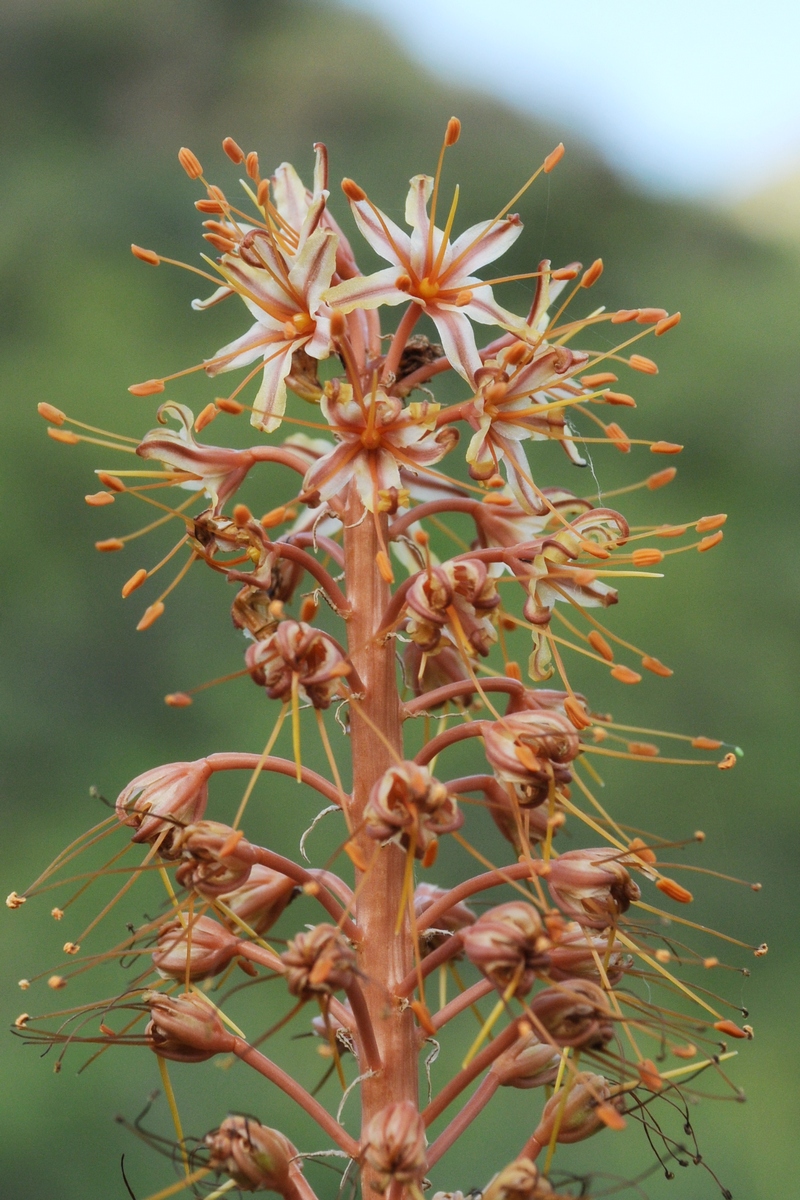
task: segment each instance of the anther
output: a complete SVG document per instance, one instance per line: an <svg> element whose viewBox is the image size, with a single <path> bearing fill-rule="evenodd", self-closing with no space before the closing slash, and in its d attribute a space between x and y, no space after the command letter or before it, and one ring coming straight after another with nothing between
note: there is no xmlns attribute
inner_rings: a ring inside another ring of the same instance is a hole
<svg viewBox="0 0 800 1200"><path fill-rule="evenodd" d="M375 561L382 578L388 585L394 582L394 576L388 556L385 551L382 550L377 553Z"/></svg>
<svg viewBox="0 0 800 1200"><path fill-rule="evenodd" d="M573 266L553 270L550 274L552 281L569 281L577 277L579 269Z"/></svg>
<svg viewBox="0 0 800 1200"><path fill-rule="evenodd" d="M683 449L683 445L673 443L665 441L655 441L650 446L651 453L674 454L680 453Z"/></svg>
<svg viewBox="0 0 800 1200"><path fill-rule="evenodd" d="M345 335L346 328L345 317L339 310L335 310L330 319L330 331L332 339L337 340L341 340Z"/></svg>
<svg viewBox="0 0 800 1200"><path fill-rule="evenodd" d="M618 376L610 372L603 372L582 377L579 381L581 385L593 389L597 388L609 383L617 382Z"/></svg>
<svg viewBox="0 0 800 1200"><path fill-rule="evenodd" d="M49 426L47 429L48 436L55 440L64 444L74 445L79 443L80 438L69 430L64 430Z"/></svg>
<svg viewBox="0 0 800 1200"><path fill-rule="evenodd" d="M120 538L110 538L95 542L95 549L101 552L115 552L124 549L124 544Z"/></svg>
<svg viewBox="0 0 800 1200"><path fill-rule="evenodd" d="M688 526L684 525L677 526L665 525L654 530L654 535L660 537L665 537L670 538L682 536L686 533Z"/></svg>
<svg viewBox="0 0 800 1200"><path fill-rule="evenodd" d="M670 316L662 319L657 322L654 332L656 336L661 336L681 322L681 312L676 312Z"/></svg>
<svg viewBox="0 0 800 1200"><path fill-rule="evenodd" d="M605 428L606 435L621 452L625 453L629 453L631 448L631 443L629 438L616 422L611 422Z"/></svg>
<svg viewBox="0 0 800 1200"><path fill-rule="evenodd" d="M704 533L711 530L714 530L724 525L727 520L727 514L718 514L712 516L704 517L697 521L695 527L698 533Z"/></svg>
<svg viewBox="0 0 800 1200"><path fill-rule="evenodd" d="M165 704L171 707L181 708L191 706L193 702L192 697L186 693L180 692L167 694L164 698Z"/></svg>
<svg viewBox="0 0 800 1200"><path fill-rule="evenodd" d="M588 728L591 724L591 720L582 704L574 696L567 696L563 703L564 710L571 723L576 729L581 730Z"/></svg>
<svg viewBox="0 0 800 1200"><path fill-rule="evenodd" d="M132 395L139 396L147 396L155 394L163 393L165 389L165 384L163 380L159 379L153 379L129 386L128 390Z"/></svg>
<svg viewBox="0 0 800 1200"><path fill-rule="evenodd" d="M639 567L643 567L655 565L661 562L664 557L664 553L656 548L641 548L633 551L632 556L633 565Z"/></svg>
<svg viewBox="0 0 800 1200"><path fill-rule="evenodd" d="M611 323L614 324L625 323L633 321L638 318L640 310L636 309L626 310L622 309L615 313L611 317Z"/></svg>
<svg viewBox="0 0 800 1200"><path fill-rule="evenodd" d="M80 949L80 945L71 941L67 941L63 947L63 952L69 955L74 955L78 953Z"/></svg>
<svg viewBox="0 0 800 1200"><path fill-rule="evenodd" d="M30 1014L26 1013L22 1013L15 1019L14 1024L15 1028L20 1029L24 1029L30 1019Z"/></svg>
<svg viewBox="0 0 800 1200"><path fill-rule="evenodd" d="M366 199L366 192L350 178L344 178L341 184L341 188L348 200L355 203Z"/></svg>
<svg viewBox="0 0 800 1200"><path fill-rule="evenodd" d="M207 233L202 236L207 241L223 254L230 253L236 249L236 244L232 239L213 233Z"/></svg>
<svg viewBox="0 0 800 1200"><path fill-rule="evenodd" d="M675 881L666 877L661 877L656 882L656 887L664 894L674 901L682 903L689 903L693 901L693 895Z"/></svg>
<svg viewBox="0 0 800 1200"><path fill-rule="evenodd" d="M156 252L141 247L135 244L131 244L131 252L136 258L150 265L157 266L160 264L160 257Z"/></svg>
<svg viewBox="0 0 800 1200"><path fill-rule="evenodd" d="M456 144L459 139L461 131L461 121L456 117L451 117L448 122L445 135L444 142L445 146L449 148Z"/></svg>
<svg viewBox="0 0 800 1200"><path fill-rule="evenodd" d="M633 369L643 373L652 374L658 374L658 368L657 364L647 357L637 354L631 354L629 361L629 366Z"/></svg>
<svg viewBox="0 0 800 1200"><path fill-rule="evenodd" d="M210 199L200 199L194 202L195 208L200 212L206 214L220 215L224 213L225 209L219 201Z"/></svg>
<svg viewBox="0 0 800 1200"><path fill-rule="evenodd" d="M260 208L265 209L269 202L269 197L270 185L269 180L263 180L258 184L257 195L257 202Z"/></svg>
<svg viewBox="0 0 800 1200"><path fill-rule="evenodd" d="M761 943L754 951L754 956L759 957L765 956L768 952L768 947L767 943ZM22 983L26 981L20 981L20 986L22 986Z"/></svg>
<svg viewBox="0 0 800 1200"><path fill-rule="evenodd" d="M235 524L240 527L244 527L253 519L251 511L245 504L239 503L233 508L233 519Z"/></svg>
<svg viewBox="0 0 800 1200"><path fill-rule="evenodd" d="M721 761L717 763L717 767L722 770L728 770L733 768L737 762L737 756L733 753L729 752Z"/></svg>
<svg viewBox="0 0 800 1200"><path fill-rule="evenodd" d="M673 675L674 671L654 657L649 655L644 655L641 660L641 665L646 669L655 674L666 678Z"/></svg>
<svg viewBox="0 0 800 1200"><path fill-rule="evenodd" d="M707 969L711 969L719 965L719 958L715 956L711 956L703 959L703 967Z"/></svg>
<svg viewBox="0 0 800 1200"><path fill-rule="evenodd" d="M748 1032L738 1027L731 1021L726 1018L714 1023L713 1028L719 1032L723 1033L735 1038L752 1038L752 1031Z"/></svg>
<svg viewBox="0 0 800 1200"><path fill-rule="evenodd" d="M670 962L672 958L671 952L665 948L660 948L655 951L653 956L659 963L666 964Z"/></svg>
<svg viewBox="0 0 800 1200"><path fill-rule="evenodd" d="M592 630L588 636L589 644L607 661L612 662L614 657L613 651L607 640L596 630Z"/></svg>
<svg viewBox="0 0 800 1200"><path fill-rule="evenodd" d="M666 310L658 308L643 308L638 311L636 318L636 322L642 324L651 324L660 322L668 316Z"/></svg>
<svg viewBox="0 0 800 1200"><path fill-rule="evenodd" d="M611 669L610 674L619 681L628 684L636 684L641 681L642 676L626 666L621 664L617 664Z"/></svg>
<svg viewBox="0 0 800 1200"><path fill-rule="evenodd" d="M66 419L65 413L46 402L40 402L37 406L37 411L45 420L49 421L58 426L62 425Z"/></svg>
<svg viewBox="0 0 800 1200"><path fill-rule="evenodd" d="M545 158L543 166L543 172L548 175L561 160L565 153L565 148L563 143L559 143L555 149Z"/></svg>
<svg viewBox="0 0 800 1200"><path fill-rule="evenodd" d="M314 619L318 612L319 606L313 596L306 596L303 600L300 611L300 621L310 623Z"/></svg>
<svg viewBox="0 0 800 1200"><path fill-rule="evenodd" d="M260 182L259 160L257 152L252 151L246 154L245 162L247 175L256 183Z"/></svg>
<svg viewBox="0 0 800 1200"><path fill-rule="evenodd" d="M603 399L606 403L619 406L633 407L634 409L637 406L634 398L628 394L616 392L617 391L606 390L603 394Z"/></svg>
<svg viewBox="0 0 800 1200"><path fill-rule="evenodd" d="M580 286L587 289L593 286L603 273L603 260L598 257L585 272L581 280Z"/></svg>
<svg viewBox="0 0 800 1200"><path fill-rule="evenodd" d="M20 979L18 982L18 987L22 990L29 990L30 986L30 980L26 979Z"/></svg>
<svg viewBox="0 0 800 1200"><path fill-rule="evenodd" d="M522 680L522 673L519 663L512 661L507 661L504 665L504 672L506 677L514 679L521 683Z"/></svg>
<svg viewBox="0 0 800 1200"><path fill-rule="evenodd" d="M654 1063L649 1059L645 1059L637 1064L637 1068L642 1084L652 1092L660 1092L664 1085L663 1081Z"/></svg>
<svg viewBox="0 0 800 1200"><path fill-rule="evenodd" d="M692 739L691 744L693 748L708 750L714 750L718 749L722 746L722 742L718 740L708 738L703 736L700 736Z"/></svg>
<svg viewBox="0 0 800 1200"><path fill-rule="evenodd" d="M265 529L273 528L283 523L287 517L287 510L285 506L280 506L264 514L260 519L260 525Z"/></svg>
<svg viewBox="0 0 800 1200"><path fill-rule="evenodd" d="M722 531L718 530L717 532L702 539L697 548L699 552L705 552L711 549L720 543L723 539L724 535Z"/></svg>
<svg viewBox="0 0 800 1200"><path fill-rule="evenodd" d="M222 142L222 148L225 153L233 163L237 165L243 162L245 158L245 154L232 137L225 137Z"/></svg>
<svg viewBox="0 0 800 1200"><path fill-rule="evenodd" d="M85 501L89 506L98 507L107 505L113 503L115 499L114 495L106 491L101 491L93 494L88 494L84 496Z"/></svg>
<svg viewBox="0 0 800 1200"><path fill-rule="evenodd" d="M675 477L677 473L677 468L670 467L649 476L645 484L649 490L656 490L670 483Z"/></svg>
<svg viewBox="0 0 800 1200"><path fill-rule="evenodd" d="M48 980L48 987L54 990L59 990L67 986L67 979L60 975L53 975Z"/></svg>
<svg viewBox="0 0 800 1200"><path fill-rule="evenodd" d="M505 487L505 482L499 474L495 474L485 481L485 486L488 488L497 489Z"/></svg>
<svg viewBox="0 0 800 1200"><path fill-rule="evenodd" d="M7 907L10 909L16 909L22 906L26 901L26 897L20 895L13 890L7 897L5 902Z"/></svg>
<svg viewBox="0 0 800 1200"><path fill-rule="evenodd" d="M121 479L111 474L102 471L97 473L99 481L107 488L115 492L122 492L126 490L126 486Z"/></svg>
<svg viewBox="0 0 800 1200"><path fill-rule="evenodd" d="M144 568L140 568L133 574L123 586L121 590L122 598L127 598L131 593L139 588L144 583L147 578L148 573Z"/></svg>
<svg viewBox="0 0 800 1200"><path fill-rule="evenodd" d="M143 631L149 628L162 615L165 610L165 605L161 601L157 601L148 607L136 627L137 631Z"/></svg>
<svg viewBox="0 0 800 1200"><path fill-rule="evenodd" d="M459 291L455 299L455 303L457 307L465 307L471 303L473 299L473 292L469 289L464 289Z"/></svg>
<svg viewBox="0 0 800 1200"><path fill-rule="evenodd" d="M656 855L652 849L646 846L645 842L640 837L636 837L628 843L628 848L634 851L639 859L644 862L653 865L656 861ZM649 750L658 754L658 747L653 747L646 743L637 743L641 747L648 747Z"/></svg>
<svg viewBox="0 0 800 1200"><path fill-rule="evenodd" d="M218 410L214 403L210 403L198 414L194 424L196 432L199 432L212 422L218 414Z"/></svg>
<svg viewBox="0 0 800 1200"><path fill-rule="evenodd" d="M216 398L215 403L218 409L231 415L238 415L244 411L244 405L235 400L224 398Z"/></svg>
<svg viewBox="0 0 800 1200"><path fill-rule="evenodd" d="M51 911L51 916L54 920L59 921L63 920L64 913L62 909L56 906Z"/></svg>
<svg viewBox="0 0 800 1200"><path fill-rule="evenodd" d="M602 560L608 559L611 556L608 550L585 538L581 543L580 547L583 552Z"/></svg>
<svg viewBox="0 0 800 1200"><path fill-rule="evenodd" d="M196 156L190 149L183 147L178 154L178 160L190 179L196 179L203 175L203 168Z"/></svg>

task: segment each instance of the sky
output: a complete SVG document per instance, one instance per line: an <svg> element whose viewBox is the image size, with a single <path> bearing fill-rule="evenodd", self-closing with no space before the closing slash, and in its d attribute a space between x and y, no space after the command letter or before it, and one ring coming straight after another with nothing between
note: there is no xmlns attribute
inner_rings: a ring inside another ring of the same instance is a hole
<svg viewBox="0 0 800 1200"><path fill-rule="evenodd" d="M722 199L745 196L800 167L800 0L430 0L339 0L344 6L380 17L413 56L448 79L487 90L522 110L554 121L563 129L585 135L615 168L633 176L644 187L657 192Z"/></svg>

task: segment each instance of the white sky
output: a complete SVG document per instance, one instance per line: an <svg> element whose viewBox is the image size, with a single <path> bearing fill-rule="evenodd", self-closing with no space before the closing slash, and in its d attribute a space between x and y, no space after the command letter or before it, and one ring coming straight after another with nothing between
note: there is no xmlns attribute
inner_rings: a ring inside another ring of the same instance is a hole
<svg viewBox="0 0 800 1200"><path fill-rule="evenodd" d="M614 166L635 176L642 185L660 191L700 195L746 194L800 163L800 0L339 0L343 5L381 17L412 55L444 77L494 93L520 109L549 118L565 131L575 130L586 136Z"/></svg>

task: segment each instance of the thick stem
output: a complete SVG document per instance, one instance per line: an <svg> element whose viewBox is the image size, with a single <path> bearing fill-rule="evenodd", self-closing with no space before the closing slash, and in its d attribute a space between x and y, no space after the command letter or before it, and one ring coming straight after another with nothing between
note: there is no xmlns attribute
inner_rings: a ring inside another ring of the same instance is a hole
<svg viewBox="0 0 800 1200"><path fill-rule="evenodd" d="M386 1104L406 1100L418 1105L417 1035L412 1011L403 1011L392 999L398 985L413 967L413 945L408 917L404 914L399 931L395 932L404 890L406 854L396 845L387 845L375 857L375 845L363 829L363 813L372 787L381 774L403 757L400 710L394 644L375 637L389 598L389 588L376 567L376 557L381 549L375 525L351 486L344 523L347 596L351 612L347 625L348 653L362 681L363 698L350 709L353 779L350 823L365 860L371 864L366 874L358 872L356 919L360 934L358 951L364 994L384 1069L361 1083L362 1129ZM364 1171L364 1194L369 1196L370 1170Z"/></svg>
<svg viewBox="0 0 800 1200"><path fill-rule="evenodd" d="M482 737L485 721L477 720L453 727L436 736L424 745L415 757L414 761L421 765L426 765L434 759L444 749L457 742L473 737Z"/></svg>

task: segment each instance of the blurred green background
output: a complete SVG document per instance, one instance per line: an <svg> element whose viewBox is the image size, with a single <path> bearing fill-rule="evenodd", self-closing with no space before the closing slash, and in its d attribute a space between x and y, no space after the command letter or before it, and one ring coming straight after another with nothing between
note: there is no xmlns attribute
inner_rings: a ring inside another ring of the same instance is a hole
<svg viewBox="0 0 800 1200"><path fill-rule="evenodd" d="M35 404L44 399L82 419L137 436L152 424L155 403L129 397L126 385L196 362L244 328L233 306L198 315L188 307L198 290L186 274L145 268L127 253L131 240L196 263L200 245L194 187L176 164L176 149L187 144L231 191L237 174L218 148L225 134L260 152L264 173L287 157L310 178L313 141L325 140L331 152L334 210L346 221L335 179L350 174L398 221L409 175L432 169L446 119L458 113L465 131L448 162L449 179L463 184L459 220L465 224L497 210L564 132L538 126L480 95L441 86L404 57L376 24L309 2L41 0L6 4L0 13L0 125L4 201L0 235L1 348L5 397L2 446L3 673L0 685L4 892L22 889L63 845L105 814L87 792L94 783L111 799L132 776L153 765L222 749L261 749L271 715L248 680L210 691L186 711L164 709L162 695L240 667L242 645L228 618L229 588L198 572L176 592L160 622L144 635L133 630L150 592L121 603L119 587L137 567L155 562L168 535L99 558L92 542L136 528L138 512L86 508L94 467L118 465L112 452L58 446L47 438ZM526 231L506 261L509 272L530 269L544 253L558 263L604 257L607 272L593 294L607 306L657 305L684 313L682 326L653 349L662 373L633 379L640 409L622 422L629 433L686 443L679 461L598 449L594 469L609 488L675 461L680 475L670 489L621 505L635 522L678 521L725 510L730 516L723 545L711 555L673 558L664 582L625 588L612 625L675 668L675 677L625 689L591 666L573 665L573 680L620 720L724 737L744 746L746 756L730 774L638 766L607 773L605 799L619 819L678 838L702 826L708 841L690 860L765 884L761 894L693 874L697 918L750 942L770 942L766 960L707 941L705 952L753 970L749 980L722 971L698 980L748 1008L757 1034L733 1066L749 1103L702 1103L692 1115L704 1155L735 1197L792 1196L797 1178L798 841L796 697L798 297L800 262L789 253L755 242L706 208L638 196L572 137L563 164L520 203ZM143 1051L119 1050L77 1076L85 1055L74 1050L58 1078L37 1050L7 1036L2 1044L0 1188L15 1200L125 1198L120 1155L138 1200L172 1179L172 1169L113 1121L117 1112L132 1120L158 1083L155 1061ZM4 1021L112 991L118 975L53 994L40 982L21 994L15 980L48 970L100 906L92 895L56 925L48 912L67 893L51 892L2 918ZM200 1136L231 1107L247 1109L313 1148L315 1135L270 1090L214 1065L172 1071L188 1132ZM439 1188L479 1186L516 1151L533 1115L528 1092L505 1094L433 1178ZM259 792L250 831L289 848L317 810L312 798L271 782ZM633 1176L653 1162L640 1129L564 1153L564 1165ZM657 1173L644 1185L649 1195L694 1200L719 1194L710 1176L689 1167L671 1184ZM147 888L116 909L88 945L95 950L125 936L124 922L147 912ZM541 477L582 491L592 484L546 446L534 458ZM287 1040L275 1055L291 1054L300 1078L313 1082L323 1070L308 1042ZM202 378L172 393L198 410L215 395ZM281 499L260 479L245 496L257 510ZM215 782L213 813L227 813L234 786ZM455 879L464 862L449 853L436 872L441 883ZM335 1175L310 1167L321 1194L335 1194ZM148 1119L166 1137L171 1125L162 1099ZM312 916L298 905L281 928L290 932ZM318 834L316 862L338 841L335 832ZM521 286L507 302L524 306L529 290Z"/></svg>

